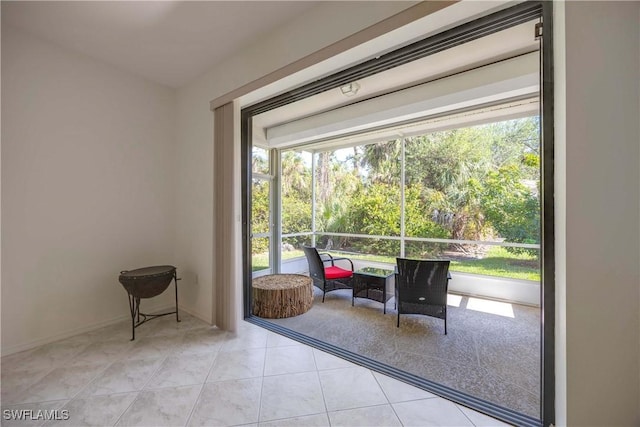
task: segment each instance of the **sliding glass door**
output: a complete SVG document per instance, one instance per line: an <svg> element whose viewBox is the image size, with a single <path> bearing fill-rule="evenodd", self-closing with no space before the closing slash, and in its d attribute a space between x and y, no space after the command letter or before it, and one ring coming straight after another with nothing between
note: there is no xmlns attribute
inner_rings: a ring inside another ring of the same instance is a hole
<svg viewBox="0 0 640 427"><path fill-rule="evenodd" d="M532 320L530 355L510 359L509 325L493 322L503 334L485 334L482 339L497 341L504 351L491 353L473 337L481 349L470 358L482 368L458 377L481 388L483 364L495 364L494 382L484 388L500 387L500 377L524 365L535 372L524 382L515 379L513 387L533 396L526 408L516 402L496 402L440 376L445 369L422 381L417 375L353 350L347 352L301 333L274 326L245 314L254 322L424 388L439 395L521 426L553 423L553 295L554 291L553 228L553 126L550 69L551 4L525 2L435 35L278 96L243 109L243 150L250 172L242 177L245 194L243 205L244 222L250 225L244 252L246 309L251 310L251 279L262 274L304 271L305 263L300 250L302 245L313 245L325 251L340 251L367 263L392 263L397 256L424 258L456 258L453 272L467 279L458 281L466 309L479 311L469 275L494 276L482 281L497 304L514 297L510 287L505 298L496 289L514 281L526 299L522 317ZM363 91L376 75L418 63L417 69L436 71L351 103L341 98L331 105L323 102L357 80ZM536 37L544 10L545 38ZM514 396L506 386L502 390L512 401ZM540 84L537 79L539 72L546 76ZM407 91L424 87L422 93ZM470 320L469 327L483 323Z"/></svg>

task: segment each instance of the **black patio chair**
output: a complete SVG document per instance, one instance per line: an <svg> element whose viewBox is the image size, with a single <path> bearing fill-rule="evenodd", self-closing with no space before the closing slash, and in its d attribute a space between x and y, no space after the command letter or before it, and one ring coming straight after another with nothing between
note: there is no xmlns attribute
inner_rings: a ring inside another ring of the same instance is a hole
<svg viewBox="0 0 640 427"><path fill-rule="evenodd" d="M420 260L401 258L397 258L397 266L395 294L397 307L397 328L400 324L400 314L420 314L439 318L444 320L444 333L447 334L447 301L449 260Z"/></svg>
<svg viewBox="0 0 640 427"><path fill-rule="evenodd" d="M351 281L353 276L354 267L353 263L350 259L343 257L334 257L327 253L319 253L315 247L302 246L309 265L309 272L314 285L323 291L323 297L322 301L324 302L326 293L334 290L343 289L352 289ZM335 262L340 260L349 262L350 266L350 270L336 266ZM328 262L332 263L329 267L324 265Z"/></svg>

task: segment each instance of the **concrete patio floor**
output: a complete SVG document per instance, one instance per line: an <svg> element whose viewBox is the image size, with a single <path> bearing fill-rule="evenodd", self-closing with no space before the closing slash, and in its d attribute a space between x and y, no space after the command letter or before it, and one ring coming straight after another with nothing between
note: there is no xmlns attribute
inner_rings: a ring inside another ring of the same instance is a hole
<svg viewBox="0 0 640 427"><path fill-rule="evenodd" d="M351 307L351 290L341 290L328 293L322 304L322 292L314 287L314 304L307 313L291 318L268 320L276 324L457 390L532 417L539 418L540 404L540 308L450 294L448 310L448 334L444 336L444 325L442 320L420 315L402 315L400 328L396 327L396 313L393 299L387 302L387 313L383 314L382 303L357 297L355 307Z"/></svg>

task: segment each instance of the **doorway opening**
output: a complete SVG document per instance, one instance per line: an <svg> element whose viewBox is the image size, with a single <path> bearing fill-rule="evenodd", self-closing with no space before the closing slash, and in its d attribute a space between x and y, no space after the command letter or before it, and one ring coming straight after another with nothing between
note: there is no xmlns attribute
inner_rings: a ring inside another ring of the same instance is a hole
<svg viewBox="0 0 640 427"><path fill-rule="evenodd" d="M243 250L246 317L253 322L419 386L447 398L519 425L536 425L553 417L553 384L549 380L553 373L552 329L553 249L553 158L549 84L539 78L549 60L548 39L535 38L545 7L539 3L524 3L438 34L275 98L242 109L243 209L245 224ZM251 315L251 279L263 274L305 272L308 264L301 251L303 244L350 258L359 266L393 267L396 257L452 259L449 309L458 322L457 332L442 337L436 323L421 318L416 320L423 334L407 338L391 329L377 302L366 300L353 309L349 290L337 291L330 300L338 303L332 313L329 304L315 304L317 319L337 319L329 330L320 320L262 320ZM344 343L368 326L407 351L392 352L358 339L361 345L349 346ZM477 371L453 371L442 361L476 359ZM419 339L424 340L425 323L430 352L414 345ZM484 375L484 388L496 390L495 396L481 393ZM365 314L352 321L345 313ZM515 338L527 337L524 341L509 341L509 332ZM411 369L419 365L438 369ZM467 386L479 380L479 388ZM344 334L342 341L330 339ZM514 382L503 380L512 374Z"/></svg>

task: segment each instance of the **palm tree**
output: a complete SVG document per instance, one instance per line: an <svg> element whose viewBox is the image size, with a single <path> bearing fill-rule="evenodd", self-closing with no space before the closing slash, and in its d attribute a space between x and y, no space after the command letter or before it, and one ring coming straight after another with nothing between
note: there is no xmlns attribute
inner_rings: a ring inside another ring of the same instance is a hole
<svg viewBox="0 0 640 427"><path fill-rule="evenodd" d="M390 184L393 183L397 184L400 176L400 149L401 147L399 139L390 141L381 142L365 145L361 160L361 164L368 172L368 178L370 182L378 182Z"/></svg>
<svg viewBox="0 0 640 427"><path fill-rule="evenodd" d="M293 151L286 151L282 156L281 169L282 167L282 189L283 193L288 194L295 190L301 197L310 196L310 187L311 183L310 170L304 163L302 156L300 154Z"/></svg>

